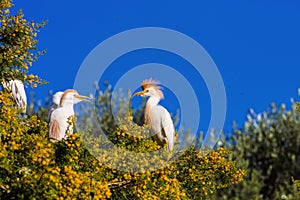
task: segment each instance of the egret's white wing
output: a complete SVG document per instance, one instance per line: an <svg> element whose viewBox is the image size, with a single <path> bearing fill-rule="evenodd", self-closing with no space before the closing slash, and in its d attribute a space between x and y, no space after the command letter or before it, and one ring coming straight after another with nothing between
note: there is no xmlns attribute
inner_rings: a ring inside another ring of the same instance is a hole
<svg viewBox="0 0 300 200"><path fill-rule="evenodd" d="M68 108L69 107L57 107L52 113L50 117L49 131L49 135L50 139L52 137L58 140L65 138L65 134L67 130L69 130L71 134L73 131L73 126L72 122L71 124L68 123L68 119L69 117L74 115L74 111L72 107Z"/></svg>
<svg viewBox="0 0 300 200"><path fill-rule="evenodd" d="M16 91L16 96L15 98L18 106L23 109L23 112L26 112L27 102L26 91L25 93L24 85L21 81L17 80L14 80L14 88Z"/></svg>
<svg viewBox="0 0 300 200"><path fill-rule="evenodd" d="M158 104L151 112L151 127L157 134L159 139L165 138L165 139L170 150L173 150L174 144L174 133L175 135L174 125L170 115L168 111L163 107L159 105Z"/></svg>
<svg viewBox="0 0 300 200"><path fill-rule="evenodd" d="M162 126L166 136L168 144L169 149L172 151L174 146L174 137L175 131L173 122L169 113L168 112L167 110L165 113L165 114L162 119Z"/></svg>
<svg viewBox="0 0 300 200"><path fill-rule="evenodd" d="M26 111L27 103L27 99L23 83L21 81L17 80L10 80L8 85L10 86L10 89L13 95L13 97L17 105L22 111L24 114ZM3 87L6 87L7 89L7 85Z"/></svg>
<svg viewBox="0 0 300 200"><path fill-rule="evenodd" d="M19 80L11 80L8 82L2 83L3 88L10 90L16 103L18 108L22 109L22 112L25 113L26 111L27 103L27 99L26 94L23 83Z"/></svg>

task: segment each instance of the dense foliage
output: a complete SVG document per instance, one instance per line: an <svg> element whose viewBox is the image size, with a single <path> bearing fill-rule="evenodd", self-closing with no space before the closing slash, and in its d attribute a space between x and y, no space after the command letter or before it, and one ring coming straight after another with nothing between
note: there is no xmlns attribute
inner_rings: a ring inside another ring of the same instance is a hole
<svg viewBox="0 0 300 200"><path fill-rule="evenodd" d="M15 109L11 94L0 92L0 118L1 122L0 127L1 138L0 195L6 199L12 198L25 199L31 198L52 199L61 199L76 198L85 199L89 197L99 198L126 199L138 198L147 199L163 198L176 199L190 199L201 198L221 188L227 187L240 181L244 174L243 170L237 168L235 163L227 160L229 152L224 148L209 152L206 156L202 156L199 152L192 148L185 152L179 159L156 171L140 173L119 171L108 167L98 160L87 151L78 133L71 134L67 139L57 143L50 143L47 137L48 133L47 124L34 115L26 119L18 117L19 111ZM146 151L159 148L157 144L151 140L145 141L139 144L139 139L129 137L124 129L127 129L134 124L129 122L114 132L119 145L131 150L134 145L140 151ZM116 159L119 155L107 155L108 159ZM84 138L84 133L80 136Z"/></svg>
<svg viewBox="0 0 300 200"><path fill-rule="evenodd" d="M297 188L298 195L300 196L300 180L294 180L293 178L293 181L295 185Z"/></svg>
<svg viewBox="0 0 300 200"><path fill-rule="evenodd" d="M300 179L300 112L297 111L296 104L292 101L293 105L289 111L283 103L278 107L271 103L270 109L263 113L257 114L250 110L243 129L235 129L232 137L228 138L228 144L230 144L230 148L233 152L232 156L240 162L240 166L246 169L246 173L245 180L235 187L233 187L229 190L225 190L219 193L218 199L250 199L299 199L293 183L293 178ZM296 184L299 188L299 181L295 181Z"/></svg>

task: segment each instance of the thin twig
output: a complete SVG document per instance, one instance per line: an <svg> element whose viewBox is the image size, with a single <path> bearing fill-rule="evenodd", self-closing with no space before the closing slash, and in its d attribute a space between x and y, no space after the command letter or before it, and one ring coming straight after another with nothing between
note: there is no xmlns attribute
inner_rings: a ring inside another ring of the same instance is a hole
<svg viewBox="0 0 300 200"><path fill-rule="evenodd" d="M133 182L131 181L125 181L121 182L116 182L110 183L109 182L108 187L115 188L124 186L129 184Z"/></svg>

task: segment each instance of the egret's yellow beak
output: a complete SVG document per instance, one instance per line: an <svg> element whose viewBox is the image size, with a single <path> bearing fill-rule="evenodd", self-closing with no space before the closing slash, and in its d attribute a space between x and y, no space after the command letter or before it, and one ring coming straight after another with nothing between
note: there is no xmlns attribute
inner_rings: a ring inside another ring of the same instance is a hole
<svg viewBox="0 0 300 200"><path fill-rule="evenodd" d="M74 97L80 100L90 101L92 99L89 97L77 94L75 94Z"/></svg>
<svg viewBox="0 0 300 200"><path fill-rule="evenodd" d="M143 91L135 93L134 92L133 96L143 96L145 92L146 91Z"/></svg>

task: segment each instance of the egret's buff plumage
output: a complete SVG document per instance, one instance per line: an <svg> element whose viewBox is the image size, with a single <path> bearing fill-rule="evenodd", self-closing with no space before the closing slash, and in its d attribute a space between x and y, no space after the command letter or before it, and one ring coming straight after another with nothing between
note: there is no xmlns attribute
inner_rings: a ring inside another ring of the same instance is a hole
<svg viewBox="0 0 300 200"><path fill-rule="evenodd" d="M142 82L142 91L134 94L134 96L150 96L146 104L145 112L144 113L145 123L150 125L152 134L155 134L158 144L167 143L169 150L173 150L174 144L174 137L175 131L173 122L169 113L166 109L158 104L160 100L164 98L163 92L162 92L160 87L156 81L149 79L151 80L146 80Z"/></svg>
<svg viewBox="0 0 300 200"><path fill-rule="evenodd" d="M7 90L8 90L12 93L14 100L15 101L18 108L22 110L22 113L26 113L27 101L26 93L24 88L24 84L19 80L10 80L10 81L2 83L2 87Z"/></svg>
<svg viewBox="0 0 300 200"><path fill-rule="evenodd" d="M88 99L88 97L82 96L78 94L76 90L70 89L69 89L62 93L59 104L59 106L51 113L49 127L49 137L52 142L58 141L63 139L66 135L66 131L69 130L71 134L73 131L73 123L69 124L68 122L69 118L74 116L74 110L73 105L76 103L80 102L81 100Z"/></svg>

